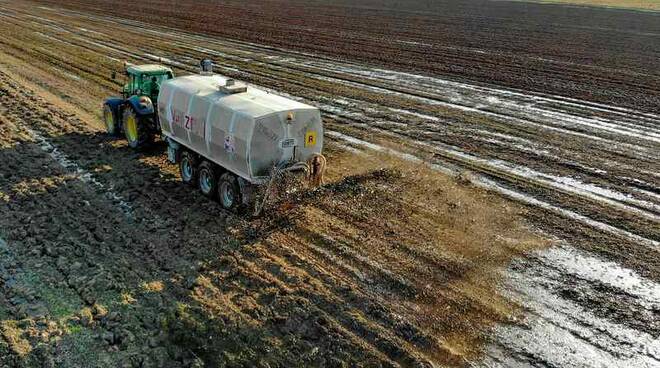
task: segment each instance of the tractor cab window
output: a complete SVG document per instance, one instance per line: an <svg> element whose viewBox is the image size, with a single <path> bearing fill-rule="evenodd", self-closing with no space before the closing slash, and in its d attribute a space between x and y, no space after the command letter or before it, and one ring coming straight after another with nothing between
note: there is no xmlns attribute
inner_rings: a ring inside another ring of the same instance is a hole
<svg viewBox="0 0 660 368"><path fill-rule="evenodd" d="M145 76L142 87L142 94L149 96L153 99L157 98L160 88L163 82L171 78L171 72L166 74L155 75L149 76Z"/></svg>
<svg viewBox="0 0 660 368"><path fill-rule="evenodd" d="M128 74L128 81L124 88L124 92L128 95L132 95L137 94L150 97L153 99L157 98L161 84L165 81L173 78L173 74L169 71L165 73L153 75L145 74L135 75L137 74Z"/></svg>
<svg viewBox="0 0 660 368"><path fill-rule="evenodd" d="M129 95L135 94L136 92L140 87L140 77L133 74L128 74L128 79L127 83L125 87L125 92Z"/></svg>

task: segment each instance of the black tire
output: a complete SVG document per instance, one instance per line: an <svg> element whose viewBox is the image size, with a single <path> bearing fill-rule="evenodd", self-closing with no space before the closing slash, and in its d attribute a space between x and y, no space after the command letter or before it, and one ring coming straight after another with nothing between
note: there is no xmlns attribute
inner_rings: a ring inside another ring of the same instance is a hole
<svg viewBox="0 0 660 368"><path fill-rule="evenodd" d="M205 160L199 166L197 177L198 187L201 193L207 197L212 198L216 197L218 190L218 171L215 165L210 162Z"/></svg>
<svg viewBox="0 0 660 368"><path fill-rule="evenodd" d="M119 125L116 117L112 108L108 104L104 104L103 115L103 119L106 131L109 135L114 137L118 136L119 132Z"/></svg>
<svg viewBox="0 0 660 368"><path fill-rule="evenodd" d="M242 201L242 197L239 184L236 176L228 172L224 172L220 177L218 184L218 198L221 206L227 210L236 211L241 207Z"/></svg>
<svg viewBox="0 0 660 368"><path fill-rule="evenodd" d="M181 152L179 159L179 169L183 184L184 183L193 186L197 184L197 172L198 174L197 160L194 154L186 150Z"/></svg>
<svg viewBox="0 0 660 368"><path fill-rule="evenodd" d="M122 125L128 144L131 148L139 148L152 141L153 137L149 129L147 120L136 113L133 108L129 106L124 111L122 121Z"/></svg>

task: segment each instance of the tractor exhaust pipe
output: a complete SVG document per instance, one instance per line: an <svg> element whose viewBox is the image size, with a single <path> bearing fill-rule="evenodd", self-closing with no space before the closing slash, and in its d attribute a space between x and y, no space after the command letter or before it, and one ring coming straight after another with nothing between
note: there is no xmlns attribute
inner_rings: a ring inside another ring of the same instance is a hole
<svg viewBox="0 0 660 368"><path fill-rule="evenodd" d="M200 61L200 74L205 75L209 75L213 74L213 62L209 59L204 59Z"/></svg>

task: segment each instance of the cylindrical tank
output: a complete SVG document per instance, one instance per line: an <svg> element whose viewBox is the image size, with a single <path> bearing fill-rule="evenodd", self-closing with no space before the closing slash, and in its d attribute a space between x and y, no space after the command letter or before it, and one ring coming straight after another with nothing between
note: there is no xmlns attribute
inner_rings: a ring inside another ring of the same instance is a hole
<svg viewBox="0 0 660 368"><path fill-rule="evenodd" d="M258 89L219 75L191 75L176 78L163 82L158 99L158 112L163 135L254 184L264 183L273 167L307 161L312 155L321 153L323 142L323 128L319 110L314 107Z"/></svg>

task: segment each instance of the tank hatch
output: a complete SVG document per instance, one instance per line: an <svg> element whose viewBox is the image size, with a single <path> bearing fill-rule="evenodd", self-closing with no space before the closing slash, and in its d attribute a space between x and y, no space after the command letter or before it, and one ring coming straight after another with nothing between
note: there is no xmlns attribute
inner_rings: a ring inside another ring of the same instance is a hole
<svg viewBox="0 0 660 368"><path fill-rule="evenodd" d="M219 85L218 88L220 92L227 94L231 94L242 93L247 91L247 85L243 83L239 82L237 82L233 79L227 79L224 85Z"/></svg>

